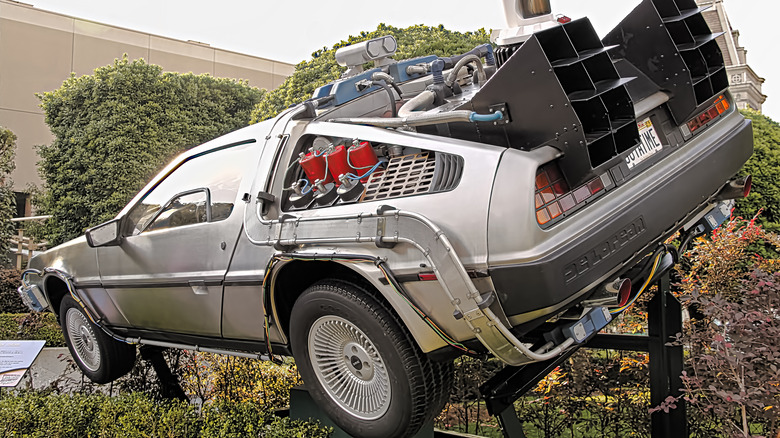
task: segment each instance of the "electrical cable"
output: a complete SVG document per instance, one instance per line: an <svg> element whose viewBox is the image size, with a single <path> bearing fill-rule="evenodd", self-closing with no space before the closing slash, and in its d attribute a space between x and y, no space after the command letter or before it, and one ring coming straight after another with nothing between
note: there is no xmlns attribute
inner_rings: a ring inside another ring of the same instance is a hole
<svg viewBox="0 0 780 438"><path fill-rule="evenodd" d="M374 165L373 165L371 169L364 174L360 176L355 175L351 173L346 174L346 175L350 180L355 181L363 179L369 176L375 171L379 168L378 167L383 163L379 162L378 162Z"/></svg>
<svg viewBox="0 0 780 438"><path fill-rule="evenodd" d="M93 316L77 293L71 282L71 277L66 273L54 268L47 268L43 270L46 273L54 273L58 277L65 282L70 296L74 299L81 308L83 312L92 323L110 337L117 341L132 345L137 343L131 341L127 338L120 337L105 327L97 320Z"/></svg>
<svg viewBox="0 0 780 438"><path fill-rule="evenodd" d="M372 168L375 165L371 165L360 167L356 166L352 164L350 158L351 148L347 148L347 162L350 167L356 170L360 170Z"/></svg>
<svg viewBox="0 0 780 438"><path fill-rule="evenodd" d="M640 289L629 302L625 305L616 309L610 310L610 314L615 315L620 313L626 310L633 305L636 301L644 292L651 282L659 265L663 255L666 252L662 252L655 257L651 271L646 280Z"/></svg>
<svg viewBox="0 0 780 438"><path fill-rule="evenodd" d="M398 111L396 105L396 100L392 89L385 83L381 81L373 81L372 84L378 86L382 87L388 94L390 99L390 103L391 117L395 118L398 117Z"/></svg>
<svg viewBox="0 0 780 438"><path fill-rule="evenodd" d="M334 253L330 256L307 255L281 254L274 255L267 265L262 286L264 297L264 330L266 334L266 345L269 355L273 358L272 348L268 334L270 325L268 317L270 304L270 293L268 281L270 274L277 262L282 261L330 261L346 263L372 263L377 267L393 290L446 344L468 355L476 356L479 354L453 339L408 298L402 287L394 277L391 270L381 258L368 256L339 254Z"/></svg>

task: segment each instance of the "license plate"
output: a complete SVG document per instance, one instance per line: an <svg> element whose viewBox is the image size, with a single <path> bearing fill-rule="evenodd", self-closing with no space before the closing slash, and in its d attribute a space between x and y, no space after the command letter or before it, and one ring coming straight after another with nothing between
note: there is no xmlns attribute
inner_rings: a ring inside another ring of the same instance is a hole
<svg viewBox="0 0 780 438"><path fill-rule="evenodd" d="M634 149L625 159L629 169L633 168L650 157L663 149L662 144L649 117L637 123L638 127L641 144Z"/></svg>

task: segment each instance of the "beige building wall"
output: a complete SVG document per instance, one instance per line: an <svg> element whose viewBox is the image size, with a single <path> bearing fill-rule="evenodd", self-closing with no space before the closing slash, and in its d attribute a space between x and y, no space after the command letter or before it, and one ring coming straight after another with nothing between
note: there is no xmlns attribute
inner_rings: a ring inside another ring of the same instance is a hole
<svg viewBox="0 0 780 438"><path fill-rule="evenodd" d="M72 72L78 75L92 74L95 68L109 64L126 53L130 59L143 58L148 62L162 66L166 71L204 73L215 76L247 80L252 87L275 89L294 71L294 65L214 48L206 44L191 41L187 42L89 21L38 9L28 5L9 0L0 0L0 125L12 130L18 136L16 169L12 176L16 191L24 190L29 184L39 185L41 181L36 170L37 155L34 146L51 142L52 138L35 94L57 89Z"/></svg>
<svg viewBox="0 0 780 438"><path fill-rule="evenodd" d="M765 80L756 73L747 63L747 50L739 44L739 31L732 28L726 12L724 0L695 0L700 7L709 8L702 14L713 33L724 33L716 39L722 52L729 79L730 90L739 109L751 108L760 112L767 97L762 91L762 87Z"/></svg>

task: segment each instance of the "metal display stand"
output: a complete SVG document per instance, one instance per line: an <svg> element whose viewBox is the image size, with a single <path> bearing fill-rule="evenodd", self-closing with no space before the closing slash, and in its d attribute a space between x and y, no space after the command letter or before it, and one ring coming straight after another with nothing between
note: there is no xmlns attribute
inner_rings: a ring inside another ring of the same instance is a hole
<svg viewBox="0 0 780 438"><path fill-rule="evenodd" d="M672 344L677 333L682 331L682 310L680 302L671 293L671 281L667 272L657 281L658 291L648 304L648 335L596 334L582 346L589 348L649 352L651 406L658 406L669 396L679 396L683 387L681 379L683 368L683 347ZM521 419L517 416L514 403L578 350L573 349L553 359L517 367L507 366L481 386L480 390L490 414L496 416L506 438L525 438ZM289 414L291 418L304 420L315 419L324 425L334 428L333 438L351 438L348 434L336 426L313 401L304 386L291 389ZM676 403L678 407L667 412L659 411L651 414L651 438L663 438L674 436L688 436L688 430L685 401L681 399ZM152 364L162 384L164 397L187 400L186 395L165 361L160 348L143 346L139 349L143 358ZM413 438L441 438L459 436L432 429L434 425L428 424Z"/></svg>
<svg viewBox="0 0 780 438"><path fill-rule="evenodd" d="M190 401L181 386L179 380L171 371L163 355L164 348L144 345L139 348L142 359L150 362L161 383L161 390L163 398L168 399L175 399L185 401Z"/></svg>
<svg viewBox="0 0 780 438"><path fill-rule="evenodd" d="M675 296L671 294L671 282L668 271L656 282L658 291L648 304L648 335L596 334L583 346L589 348L649 352L651 406L658 406L669 396L679 396L683 387L681 379L683 368L683 346L672 345L676 335L682 331L682 309L680 303ZM506 367L486 382L480 389L490 414L496 416L506 438L525 438L521 421L518 417L513 403L536 386L542 379L570 357L576 349L550 360L517 367ZM659 411L651 414L651 438L663 438L673 436L688 436L688 429L685 403L682 399L677 402L677 408L667 412Z"/></svg>

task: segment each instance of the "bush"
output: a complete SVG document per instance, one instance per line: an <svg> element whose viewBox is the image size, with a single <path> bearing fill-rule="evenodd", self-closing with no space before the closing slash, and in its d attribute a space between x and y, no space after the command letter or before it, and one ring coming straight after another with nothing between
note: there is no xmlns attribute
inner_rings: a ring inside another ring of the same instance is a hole
<svg viewBox="0 0 780 438"><path fill-rule="evenodd" d="M16 314L4 313L0 314L0 339L7 340L46 340L46 347L61 347L66 346L62 332L57 322L56 315L49 312L43 312L41 313L26 313Z"/></svg>
<svg viewBox="0 0 780 438"><path fill-rule="evenodd" d="M276 89L265 94L252 113L252 122L258 122L272 117L291 105L299 103L311 97L316 88L340 78L346 67L339 66L335 59L335 52L339 48L387 35L392 35L397 39L398 47L394 59L402 60L435 54L441 56L451 56L466 52L477 46L488 42L489 36L484 29L463 33L450 31L441 26L435 27L416 25L403 29L381 23L376 30L369 32L362 32L357 36L351 36L345 41L341 41L330 48L324 47L312 54L312 59L299 63L296 67L295 72Z"/></svg>
<svg viewBox="0 0 780 438"><path fill-rule="evenodd" d="M330 434L329 430L318 425L295 420L275 418L270 411L248 402L238 403L218 403L204 406L200 412L193 405L176 401L154 401L139 393L110 397L99 393L93 394L55 395L33 392L0 396L0 436L21 436L38 438L95 437L113 438L136 437L203 437L207 438L256 437L280 438L286 437L326 438Z"/></svg>
<svg viewBox="0 0 780 438"><path fill-rule="evenodd" d="M140 60L130 61L126 58L96 69L94 74L68 78L59 89L40 95L46 122L55 137L52 143L40 147L38 168L44 183L43 191L36 194L33 199L41 214L49 214L53 217L37 227L37 233L54 245L82 234L85 229L113 218L151 177L180 152L248 124L252 108L258 103L263 92L238 81L199 75L163 72L161 67Z"/></svg>
<svg viewBox="0 0 780 438"><path fill-rule="evenodd" d="M289 392L292 387L303 383L292 359L280 364L267 361L205 353L194 354L186 351L187 358L184 363L184 385L191 393L196 394L203 400L209 400L233 402L251 402L273 408L282 408L289 405Z"/></svg>
<svg viewBox="0 0 780 438"><path fill-rule="evenodd" d="M736 219L716 230L711 239L700 239L687 257L690 270L684 273L681 285L681 300L693 317L678 340L688 347L686 371L682 377L686 390L684 397L698 421L694 436L727 436L748 436L752 433L776 436L780 428L780 367L780 273L776 272L777 260L763 257L757 253L776 254L780 242L777 235L767 232L751 220ZM669 399L663 408L676 401Z"/></svg>
<svg viewBox="0 0 780 438"><path fill-rule="evenodd" d="M30 311L20 297L17 290L21 283L21 270L13 269L0 269L0 313L22 313Z"/></svg>
<svg viewBox="0 0 780 438"><path fill-rule="evenodd" d="M780 231L780 186L777 182L777 175L780 170L780 125L772 119L753 110L742 110L742 114L753 122L754 142L754 153L745 165L740 175L753 175L753 189L747 198L737 200L737 212L746 217L753 217L761 211L763 212L758 218L759 223L767 229L774 232Z"/></svg>

